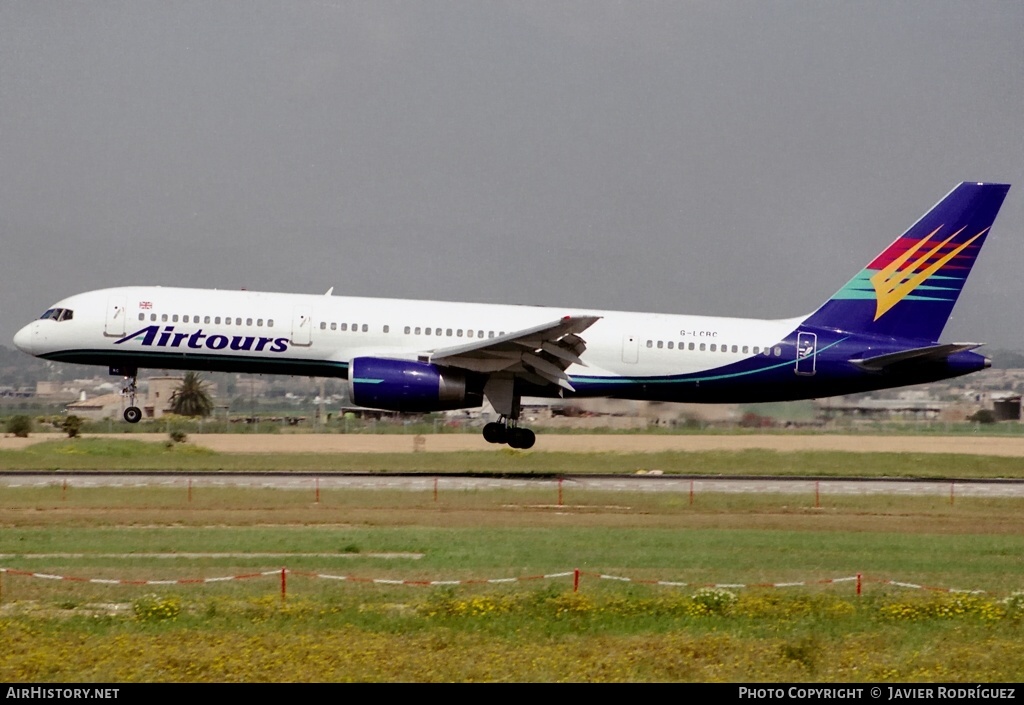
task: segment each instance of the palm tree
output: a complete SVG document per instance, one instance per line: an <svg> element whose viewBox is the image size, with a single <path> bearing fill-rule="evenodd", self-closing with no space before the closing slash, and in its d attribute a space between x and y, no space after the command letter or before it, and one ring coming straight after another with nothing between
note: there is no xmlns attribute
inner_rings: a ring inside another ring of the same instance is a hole
<svg viewBox="0 0 1024 705"><path fill-rule="evenodd" d="M171 406L174 414L185 416L208 416L212 413L214 405L205 387L205 383L197 372L187 372L181 384L171 396Z"/></svg>

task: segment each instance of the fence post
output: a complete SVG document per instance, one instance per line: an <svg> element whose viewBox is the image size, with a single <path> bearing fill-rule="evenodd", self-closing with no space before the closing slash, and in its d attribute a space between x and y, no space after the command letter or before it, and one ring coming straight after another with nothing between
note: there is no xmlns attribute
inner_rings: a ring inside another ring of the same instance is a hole
<svg viewBox="0 0 1024 705"><path fill-rule="evenodd" d="M281 570L281 599L283 605L286 600L286 580L287 568L283 567Z"/></svg>
<svg viewBox="0 0 1024 705"><path fill-rule="evenodd" d="M574 569L573 588L574 593L578 592L580 576L580 572L578 568Z"/></svg>
<svg viewBox="0 0 1024 705"><path fill-rule="evenodd" d="M862 595L862 574L858 572L856 582L856 594L858 597Z"/></svg>

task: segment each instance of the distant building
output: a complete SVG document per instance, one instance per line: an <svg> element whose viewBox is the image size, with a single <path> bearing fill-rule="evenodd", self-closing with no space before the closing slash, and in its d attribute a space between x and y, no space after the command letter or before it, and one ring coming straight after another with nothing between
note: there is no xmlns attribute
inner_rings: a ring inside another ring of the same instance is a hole
<svg viewBox="0 0 1024 705"><path fill-rule="evenodd" d="M66 410L69 415L75 415L88 420L120 419L128 403L128 397L119 393L99 395L91 399L85 397L85 392L81 392L83 398L66 406ZM170 376L148 378L148 392L136 400L143 412L143 418L159 418L170 411L171 398L175 390L181 385L183 378Z"/></svg>

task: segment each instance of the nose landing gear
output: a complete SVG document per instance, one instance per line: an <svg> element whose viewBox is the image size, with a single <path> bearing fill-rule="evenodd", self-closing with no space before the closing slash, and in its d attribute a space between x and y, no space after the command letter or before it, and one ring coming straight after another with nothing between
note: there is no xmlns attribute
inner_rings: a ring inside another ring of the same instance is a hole
<svg viewBox="0 0 1024 705"><path fill-rule="evenodd" d="M110 368L110 374L121 374L124 376L122 389L122 395L128 397L129 405L123 412L123 417L126 422L134 424L139 422L142 417L142 412L140 408L136 406L137 386L137 369L133 368Z"/></svg>

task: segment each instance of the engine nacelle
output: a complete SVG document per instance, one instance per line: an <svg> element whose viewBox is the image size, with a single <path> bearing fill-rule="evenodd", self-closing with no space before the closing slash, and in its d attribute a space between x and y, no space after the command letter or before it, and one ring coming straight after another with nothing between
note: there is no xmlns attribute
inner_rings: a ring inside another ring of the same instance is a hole
<svg viewBox="0 0 1024 705"><path fill-rule="evenodd" d="M350 397L354 404L365 407L406 412L426 412L475 407L482 405L482 381L463 372L423 362L382 358L362 357L350 361L348 374Z"/></svg>

